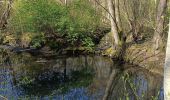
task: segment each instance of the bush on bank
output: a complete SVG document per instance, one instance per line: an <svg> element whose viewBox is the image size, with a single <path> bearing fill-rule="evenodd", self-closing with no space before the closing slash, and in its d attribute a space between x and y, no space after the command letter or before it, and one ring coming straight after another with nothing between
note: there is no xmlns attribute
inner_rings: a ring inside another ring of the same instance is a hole
<svg viewBox="0 0 170 100"><path fill-rule="evenodd" d="M12 33L18 37L19 40L23 34L28 33L32 33L30 45L35 47L39 47L43 44L46 44L52 47L60 47L62 43L60 40L60 42L56 41L59 38L63 39L65 44L71 46L76 46L74 47L81 46L91 48L94 46L93 38L95 34L93 34L93 33L99 25L100 23L100 18L96 13L95 9L91 6L89 2L85 0L77 0L73 2L69 5L67 6L63 4L59 4L59 3L53 0L18 0L14 2L14 4L13 8L9 21L8 30L11 34Z"/></svg>

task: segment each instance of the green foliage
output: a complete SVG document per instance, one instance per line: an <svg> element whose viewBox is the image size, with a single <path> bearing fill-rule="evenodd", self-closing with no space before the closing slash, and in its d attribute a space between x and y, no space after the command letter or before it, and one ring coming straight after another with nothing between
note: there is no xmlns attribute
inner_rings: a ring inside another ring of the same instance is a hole
<svg viewBox="0 0 170 100"><path fill-rule="evenodd" d="M90 37L88 37L84 39L83 44L86 48L88 51L92 51L94 46L95 46L95 45Z"/></svg>
<svg viewBox="0 0 170 100"><path fill-rule="evenodd" d="M42 34L36 34L32 39L31 45L36 48L42 47L40 46L46 42L45 38L44 33L40 33Z"/></svg>
<svg viewBox="0 0 170 100"><path fill-rule="evenodd" d="M83 46L92 47L94 43L93 44L92 38L93 34L92 36L91 32L92 34L99 25L100 17L96 15L96 13L94 9L91 5L87 0L77 0L72 3L72 4L68 6L70 16L70 20L69 25L67 37L69 42L73 45L78 42L81 42ZM89 43L89 44L87 43L88 41Z"/></svg>
<svg viewBox="0 0 170 100"><path fill-rule="evenodd" d="M28 32L33 33L31 37L31 46L36 47L41 47L41 44L44 44L46 40L46 36L49 34L56 34L60 33L61 36L64 32L61 31L66 29L63 28L67 25L66 23L67 18L68 20L67 12L66 8L60 5L56 2L52 0L19 0L14 2L14 8L15 8L11 16L10 23L9 27L8 27L10 31L18 36L19 36Z"/></svg>
<svg viewBox="0 0 170 100"><path fill-rule="evenodd" d="M17 35L23 34L27 32L30 32L36 34L36 38L35 36L32 41L34 47L39 47L41 42L44 41L45 37L51 35L51 34L65 38L68 44L73 46L80 45L86 46L88 47L93 46L92 39L93 35L91 33L98 27L100 18L96 15L95 10L87 0L79 0L73 1L73 3L67 6L59 4L56 1L52 0L19 0L14 2L14 8L12 12L11 17L9 21L10 24L8 28L11 32L11 33L15 33ZM39 33L44 33L43 39L41 34Z"/></svg>
<svg viewBox="0 0 170 100"><path fill-rule="evenodd" d="M47 45L52 49L59 50L63 45L60 43L54 40L49 40L48 42L47 40Z"/></svg>
<svg viewBox="0 0 170 100"><path fill-rule="evenodd" d="M84 31L82 30L94 31L94 29L98 26L99 26L100 17L97 15L96 11L92 6L88 0L77 0L73 2L72 5L69 6L70 14L73 21L74 22L78 23L76 24L78 25L76 25L78 29L79 27L79 30Z"/></svg>
<svg viewBox="0 0 170 100"><path fill-rule="evenodd" d="M21 79L20 80L18 85L26 85L30 84L35 80L30 78L31 77L26 76Z"/></svg>
<svg viewBox="0 0 170 100"><path fill-rule="evenodd" d="M58 26L58 24L57 26L58 21L62 21L63 20L59 20L66 14L66 10L64 10L64 7L60 6L55 1L51 0L19 0L15 2L15 8L13 12L12 17L10 21L11 23L11 27L15 29L14 33L15 32L19 32L17 33L26 32L45 32L50 30L55 32Z"/></svg>

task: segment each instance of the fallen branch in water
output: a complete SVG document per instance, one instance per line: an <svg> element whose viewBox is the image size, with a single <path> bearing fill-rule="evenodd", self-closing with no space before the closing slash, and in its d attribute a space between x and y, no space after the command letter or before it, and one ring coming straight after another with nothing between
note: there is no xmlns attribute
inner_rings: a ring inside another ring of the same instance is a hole
<svg viewBox="0 0 170 100"><path fill-rule="evenodd" d="M7 98L1 95L0 94L0 98L2 98L4 100L9 100Z"/></svg>

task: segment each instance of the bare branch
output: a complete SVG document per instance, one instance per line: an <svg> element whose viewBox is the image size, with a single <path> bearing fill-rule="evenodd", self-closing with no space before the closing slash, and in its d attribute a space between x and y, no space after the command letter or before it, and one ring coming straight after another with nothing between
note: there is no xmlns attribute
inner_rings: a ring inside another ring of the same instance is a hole
<svg viewBox="0 0 170 100"><path fill-rule="evenodd" d="M110 12L102 5L96 0L94 0L97 4L103 8L110 16L110 17L114 19L114 18Z"/></svg>

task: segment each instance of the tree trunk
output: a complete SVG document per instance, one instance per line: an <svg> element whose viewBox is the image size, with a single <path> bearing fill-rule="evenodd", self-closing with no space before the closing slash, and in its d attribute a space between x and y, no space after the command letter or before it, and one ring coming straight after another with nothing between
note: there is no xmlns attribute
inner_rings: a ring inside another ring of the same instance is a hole
<svg viewBox="0 0 170 100"><path fill-rule="evenodd" d="M119 4L119 0L113 0L115 1L114 5L115 3L115 13L116 21L119 32L123 31L122 30L120 19L120 15Z"/></svg>
<svg viewBox="0 0 170 100"><path fill-rule="evenodd" d="M0 29L2 29L6 28L7 21L9 17L12 4L13 0L8 0L7 3L8 1L7 6L5 10L2 15L1 17L0 15Z"/></svg>
<svg viewBox="0 0 170 100"><path fill-rule="evenodd" d="M65 5L67 6L67 0L64 0Z"/></svg>
<svg viewBox="0 0 170 100"><path fill-rule="evenodd" d="M118 33L117 25L116 24L115 19L114 6L112 0L108 0L108 5L110 16L111 28L111 32L114 40L114 44L117 45L119 44L120 39Z"/></svg>
<svg viewBox="0 0 170 100"><path fill-rule="evenodd" d="M170 18L169 20L169 27L168 38L166 52L166 56L164 70L164 99L166 100L170 100Z"/></svg>
<svg viewBox="0 0 170 100"><path fill-rule="evenodd" d="M162 34L164 30L164 20L165 12L167 4L167 0L160 0L157 8L157 13L156 24L156 28L154 34L153 40L154 44L154 48L153 46L154 50L155 50L159 49L162 44L163 40L162 42Z"/></svg>

